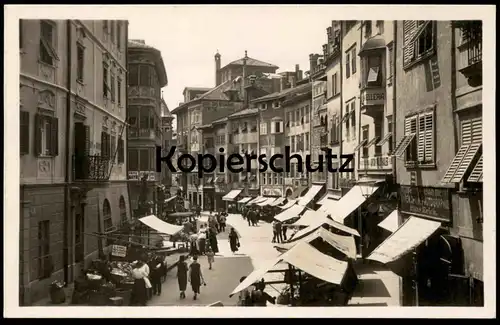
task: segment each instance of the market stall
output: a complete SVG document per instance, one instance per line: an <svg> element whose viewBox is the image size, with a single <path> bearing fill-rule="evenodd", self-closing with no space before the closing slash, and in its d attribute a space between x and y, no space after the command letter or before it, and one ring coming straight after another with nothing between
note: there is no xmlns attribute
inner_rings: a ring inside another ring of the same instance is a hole
<svg viewBox="0 0 500 325"><path fill-rule="evenodd" d="M294 219L294 218L298 218L302 212L306 209L304 206L296 205L292 205L291 207L283 211L275 216L274 219L283 222Z"/></svg>
<svg viewBox="0 0 500 325"><path fill-rule="evenodd" d="M337 222L332 220L329 218L320 219L316 220L310 225L300 230L294 234L289 240L289 242L298 240L304 237L313 232L320 227L324 227L328 228L332 232L339 232L340 234L351 235L358 237L360 237L359 232L356 230Z"/></svg>
<svg viewBox="0 0 500 325"><path fill-rule="evenodd" d="M283 210L285 210L291 207L296 204L297 200L289 199L288 199L287 203L281 206L278 206Z"/></svg>

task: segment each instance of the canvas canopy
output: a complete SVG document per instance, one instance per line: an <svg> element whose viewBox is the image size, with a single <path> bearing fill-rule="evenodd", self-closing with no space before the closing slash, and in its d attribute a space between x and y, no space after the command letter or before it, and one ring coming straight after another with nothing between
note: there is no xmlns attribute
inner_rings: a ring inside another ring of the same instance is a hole
<svg viewBox="0 0 500 325"><path fill-rule="evenodd" d="M261 197L263 196L259 196L255 198L247 203L249 205L256 203L261 202L267 198Z"/></svg>
<svg viewBox="0 0 500 325"><path fill-rule="evenodd" d="M278 198L273 202L268 205L270 206L277 206L283 203L286 199L282 197L281 197L279 198Z"/></svg>
<svg viewBox="0 0 500 325"><path fill-rule="evenodd" d="M246 203L248 202L253 198L249 197L246 197L242 198L242 199L237 202L239 203Z"/></svg>
<svg viewBox="0 0 500 325"><path fill-rule="evenodd" d="M281 206L279 207L284 210L287 209L296 204L297 200L289 199L287 203L285 205Z"/></svg>
<svg viewBox="0 0 500 325"><path fill-rule="evenodd" d="M277 199L275 198L265 198L267 199L261 202L257 203L258 206L263 206L261 207L269 205Z"/></svg>
<svg viewBox="0 0 500 325"><path fill-rule="evenodd" d="M336 201L341 197L339 197L331 193L326 193L317 203L318 205L322 205L326 203L326 202L331 200Z"/></svg>
<svg viewBox="0 0 500 325"><path fill-rule="evenodd" d="M183 228L183 226L175 225L165 222L153 215L151 215L139 219L142 223L155 230L161 233L163 233L169 235L174 235L181 231Z"/></svg>
<svg viewBox="0 0 500 325"><path fill-rule="evenodd" d="M308 205L315 197L320 191L323 187L323 185L312 185L310 189L308 191L303 197L299 198L298 204L304 206Z"/></svg>
<svg viewBox="0 0 500 325"><path fill-rule="evenodd" d="M399 217L398 210L395 210L381 222L378 225L378 226L391 232L395 232L398 228L399 221Z"/></svg>
<svg viewBox="0 0 500 325"><path fill-rule="evenodd" d="M298 205L293 205L288 209L283 211L273 218L282 222L292 219L297 217L304 211L305 207Z"/></svg>
<svg viewBox="0 0 500 325"><path fill-rule="evenodd" d="M323 281L339 285L341 284L348 266L347 262L341 261L320 252L309 244L305 242L300 242L292 248L267 264L263 267L256 270L247 276L245 280L236 287L229 296L231 296L247 288L257 282L270 270L277 264L281 262L285 262Z"/></svg>
<svg viewBox="0 0 500 325"><path fill-rule="evenodd" d="M326 218L322 220L316 220L314 223L307 227L298 231L293 237L290 241L295 241L309 234L324 225L327 225L335 228L344 232L355 236L360 237L359 232L356 230L342 224L334 221L328 218Z"/></svg>
<svg viewBox="0 0 500 325"><path fill-rule="evenodd" d="M274 247L279 250L288 250L292 248L299 243L304 242L310 243L316 239L321 238L333 247L348 257L354 259L356 258L356 248L355 241L353 236L345 236L334 234L321 227L312 233L294 242L284 243L275 245Z"/></svg>
<svg viewBox="0 0 500 325"><path fill-rule="evenodd" d="M227 201L232 201L243 191L241 190L232 190L224 196L223 195L222 200Z"/></svg>
<svg viewBox="0 0 500 325"><path fill-rule="evenodd" d="M340 223L344 223L345 218L350 214L362 204L370 197L363 193L370 193L370 196L374 194L379 186L357 185L352 188L338 201L334 201L334 203L329 202L323 205L320 209L321 211L326 212L332 217L332 219Z"/></svg>
<svg viewBox="0 0 500 325"><path fill-rule="evenodd" d="M317 219L318 220L322 220L326 218L327 214L323 212L319 211L310 210L306 210L304 214L297 221L292 224L292 226L308 226L315 223Z"/></svg>

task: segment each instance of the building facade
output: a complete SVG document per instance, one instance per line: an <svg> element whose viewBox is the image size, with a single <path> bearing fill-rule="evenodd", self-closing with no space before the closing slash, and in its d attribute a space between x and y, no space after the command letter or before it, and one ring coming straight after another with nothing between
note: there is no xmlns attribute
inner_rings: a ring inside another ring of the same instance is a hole
<svg viewBox="0 0 500 325"><path fill-rule="evenodd" d="M157 154L156 147L162 145L162 134L161 129L162 119L161 88L166 86L168 82L167 75L160 51L148 45L142 40L129 40L127 53L129 74L128 91L128 101L127 116L130 126L128 130L128 183L131 199L132 209L136 216L152 213L162 213L155 208L163 205L158 203L163 195L159 186L161 182L161 173L156 171ZM144 177L147 182L147 197L140 200L142 185L141 181Z"/></svg>
<svg viewBox="0 0 500 325"><path fill-rule="evenodd" d="M162 148L165 155L167 154L171 147L175 146L173 139L173 125L172 125L174 117L170 112L166 103L162 97L161 102L161 120L162 142ZM172 173L165 164L162 164L161 178L161 182L164 187L164 191L170 195L174 195L177 193L176 189L172 189Z"/></svg>
<svg viewBox="0 0 500 325"><path fill-rule="evenodd" d="M126 184L126 103L127 67L126 62L128 21L60 20L21 20L19 25L20 31L20 164L21 204L20 231L20 305L29 305L48 296L50 283L56 279L70 284L99 252L104 253L107 248L104 240L86 234L95 232L102 233L112 230L131 217L128 190Z"/></svg>
<svg viewBox="0 0 500 325"><path fill-rule="evenodd" d="M393 154L396 158L397 179L400 186L400 201L399 206L402 222L413 216L429 224L435 223L437 230L429 236L425 242L416 249L410 273L405 273L403 277L404 305L483 305L482 264L482 150L481 48L482 30L481 22L415 21L397 21L396 26L396 56L394 67L396 92L405 96L396 96L396 119L395 128L397 139Z"/></svg>

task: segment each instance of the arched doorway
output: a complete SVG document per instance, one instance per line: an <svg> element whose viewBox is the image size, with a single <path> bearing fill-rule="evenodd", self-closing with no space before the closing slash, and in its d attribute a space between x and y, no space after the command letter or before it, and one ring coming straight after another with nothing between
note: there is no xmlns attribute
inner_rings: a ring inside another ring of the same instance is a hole
<svg viewBox="0 0 500 325"><path fill-rule="evenodd" d="M120 196L119 203L120 218L120 222L123 224L127 222L127 212L125 200L123 196Z"/></svg>
<svg viewBox="0 0 500 325"><path fill-rule="evenodd" d="M294 193L293 192L290 188L286 190L285 198L286 197L287 198L292 197L290 196Z"/></svg>
<svg viewBox="0 0 500 325"><path fill-rule="evenodd" d="M107 232L112 230L113 226L112 216L110 203L106 198L103 203L103 224L104 232ZM106 240L106 246L107 246L111 244L109 240Z"/></svg>

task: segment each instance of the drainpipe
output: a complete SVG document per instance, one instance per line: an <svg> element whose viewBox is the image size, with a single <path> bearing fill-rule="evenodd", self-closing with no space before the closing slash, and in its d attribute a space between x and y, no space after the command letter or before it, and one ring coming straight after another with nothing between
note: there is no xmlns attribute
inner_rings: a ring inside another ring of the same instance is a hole
<svg viewBox="0 0 500 325"><path fill-rule="evenodd" d="M125 122L129 123L128 122L128 89L129 81L128 60L129 56L128 49L128 35L129 23L127 19L125 22L126 26L125 31L125 64L126 72L125 77L126 75L125 86L126 84L125 108L126 112L125 117ZM125 133L125 137L127 141L125 141L125 149L126 155L124 158L124 162L126 166L126 176L127 182L126 180L128 194L128 198L130 218L128 219L133 219L133 214L131 197L130 193L132 192L130 184L128 180L129 165L128 164L129 145L128 132L128 124L125 126L127 129Z"/></svg>
<svg viewBox="0 0 500 325"><path fill-rule="evenodd" d="M456 41L455 26L453 20L450 24L451 32L451 89L451 94L452 113L453 117L452 121L455 135L459 134L457 116L454 112L456 111L457 105L456 92L457 88L456 77L456 70L457 72L456 65ZM454 136L454 141L455 149L459 147L458 136ZM438 22L432 22L436 24Z"/></svg>
<svg viewBox="0 0 500 325"><path fill-rule="evenodd" d="M66 134L65 145L65 159L66 169L65 176L64 203L65 209L63 223L64 234L63 239L63 268L64 280L66 287L69 281L69 252L68 248L69 242L69 236L73 232L69 231L71 209L70 194L70 184L71 180L70 176L73 172L70 148L70 134L71 130L70 126L71 120L71 103L72 93L71 95L72 83L72 21L67 19L67 94L66 103L67 107L66 112L66 126L65 130Z"/></svg>
<svg viewBox="0 0 500 325"><path fill-rule="evenodd" d="M341 21L340 28L340 42L339 47L340 51L339 53L340 77L340 113L339 120L340 124L338 130L339 134L338 135L340 144L339 147L339 161L341 166L342 162L340 156L344 152L342 151L343 145L343 126L344 124L342 120L343 116L343 109L344 105L343 98L343 50L342 42L343 36L343 24ZM341 184L337 184L341 191L341 197L342 195L342 190L339 185ZM337 176L337 182L339 183L339 179ZM338 172L337 175L338 177Z"/></svg>
<svg viewBox="0 0 500 325"><path fill-rule="evenodd" d="M391 139L392 145L393 151L396 143L396 117L397 111L396 107L397 105L396 96L397 84L396 71L397 71L396 67L397 49L398 49L397 42L397 21L393 21L393 67L394 67L392 72L393 76L392 85L393 89L392 100L393 107L392 122L392 134ZM397 182L396 162L396 158L393 154L392 158L392 169L393 183ZM402 222L399 220L399 225Z"/></svg>

